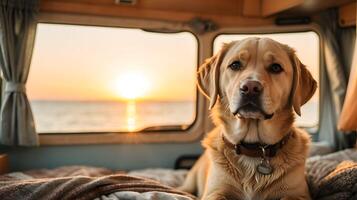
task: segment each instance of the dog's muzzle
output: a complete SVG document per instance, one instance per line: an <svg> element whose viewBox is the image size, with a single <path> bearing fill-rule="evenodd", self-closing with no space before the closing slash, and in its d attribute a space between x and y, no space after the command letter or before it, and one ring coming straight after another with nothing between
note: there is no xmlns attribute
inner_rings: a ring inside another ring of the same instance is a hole
<svg viewBox="0 0 357 200"><path fill-rule="evenodd" d="M247 80L243 81L240 86L240 99L239 104L237 109L233 114L233 115L244 118L263 119L269 119L273 117L273 114L269 114L267 113L262 109L261 102L260 98L263 91L263 86L257 81L251 80Z"/></svg>

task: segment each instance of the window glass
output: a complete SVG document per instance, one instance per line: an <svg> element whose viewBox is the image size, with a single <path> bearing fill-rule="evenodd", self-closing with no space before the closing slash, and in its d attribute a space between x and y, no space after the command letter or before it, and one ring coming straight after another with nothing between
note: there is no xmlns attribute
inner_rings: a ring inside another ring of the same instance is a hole
<svg viewBox="0 0 357 200"><path fill-rule="evenodd" d="M259 34L223 34L218 36L214 41L214 52L216 53L221 47L223 43L227 43L234 40L239 40L243 39L247 37L267 37L277 41L288 45L296 50L296 53L302 63L304 63L312 74L315 79L319 84L319 68L320 64L319 57L320 59L319 50L319 37L313 30L308 32L290 33ZM297 116L296 121L296 125L303 127L314 127L318 125L319 119L319 90L316 90L316 92L310 101L304 105L301 109L301 117Z"/></svg>
<svg viewBox="0 0 357 200"><path fill-rule="evenodd" d="M195 75L197 64L198 46L196 38L190 33L186 32L174 33L154 33L136 29L76 25L42 24L38 25L33 55L27 87L28 94L34 115L37 132L42 133L92 132L115 132L138 131L150 127L165 126L185 128L195 121L196 96Z"/></svg>

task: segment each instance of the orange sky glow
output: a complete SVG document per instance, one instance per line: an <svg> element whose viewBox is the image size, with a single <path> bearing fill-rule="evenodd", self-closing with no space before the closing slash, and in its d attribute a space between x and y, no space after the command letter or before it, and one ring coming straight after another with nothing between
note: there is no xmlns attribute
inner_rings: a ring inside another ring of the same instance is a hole
<svg viewBox="0 0 357 200"><path fill-rule="evenodd" d="M198 47L196 39L192 34L187 32L167 34L145 32L138 29L130 29L88 26L81 26L50 24L39 24L37 32L31 67L27 87L28 96L32 100L77 100L104 101L136 99L140 100L165 101L193 101L196 95L195 74L197 65ZM302 61L310 67L314 76L318 79L319 50L317 33L307 32L288 36L285 34L265 35L294 47ZM214 44L216 52L223 42L249 37L247 35L234 36L225 35L217 38Z"/></svg>
<svg viewBox="0 0 357 200"><path fill-rule="evenodd" d="M190 101L195 99L196 90L195 85L195 73L197 65L197 51L198 45L195 37L190 33L185 32L169 34L151 33L136 29L130 29L103 27L64 25L51 24L39 24L36 37L30 73L27 85L29 99L34 100L75 100L104 101L136 99L141 100L166 101Z"/></svg>

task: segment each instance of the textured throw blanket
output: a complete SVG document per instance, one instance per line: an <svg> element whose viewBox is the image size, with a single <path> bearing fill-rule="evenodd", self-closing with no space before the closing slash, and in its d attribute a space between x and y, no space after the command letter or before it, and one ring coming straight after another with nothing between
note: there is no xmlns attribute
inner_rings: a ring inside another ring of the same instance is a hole
<svg viewBox="0 0 357 200"><path fill-rule="evenodd" d="M308 159L307 164L307 178L312 198L318 200L353 200L357 199L357 151L354 149L350 149L323 156L318 156Z"/></svg>
<svg viewBox="0 0 357 200"><path fill-rule="evenodd" d="M112 200L192 200L196 198L165 185L169 185L175 187L182 184L187 171L183 170L152 169L133 171L126 174L122 171L112 171L108 169L83 166L68 166L50 170L35 170L22 173L11 173L4 176L0 177L0 200L26 199L24 200L81 199ZM322 156L316 156L308 159L306 165L307 178L312 198L318 200L352 200L357 199L357 150L350 149ZM145 178L139 178L135 176L147 177Z"/></svg>
<svg viewBox="0 0 357 200"><path fill-rule="evenodd" d="M158 182L148 179L130 176L124 174L108 175L99 177L81 176L72 176L56 178L37 178L49 173L56 174L53 171L43 172L36 171L30 175L37 175L36 179L21 173L17 174L11 174L0 178L0 200L13 200L17 199L26 200L69 200L71 199L86 200L98 198L99 199L156 199L163 199L192 200L194 197L185 193L163 185ZM77 169L67 170L64 168L57 169L57 172L63 172L71 174L75 171L79 173ZM91 172L97 175L98 173L94 170L96 168L82 168L81 171L85 173ZM104 173L108 173L110 171L102 171L98 174ZM141 196L144 198L137 198L132 195Z"/></svg>

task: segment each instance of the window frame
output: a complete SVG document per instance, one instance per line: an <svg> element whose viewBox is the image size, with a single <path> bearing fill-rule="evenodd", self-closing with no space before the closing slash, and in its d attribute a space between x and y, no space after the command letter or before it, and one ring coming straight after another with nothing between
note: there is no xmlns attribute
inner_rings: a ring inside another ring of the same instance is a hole
<svg viewBox="0 0 357 200"><path fill-rule="evenodd" d="M323 50L322 46L323 42L322 32L317 24L313 23L305 25L296 25L278 26L274 24L264 24L260 27L246 27L242 28L226 27L222 27L217 30L203 34L195 34L194 30L186 24L156 20L120 18L112 17L96 16L56 13L48 13L44 12L39 14L39 23L51 23L100 26L104 26L126 28L139 28L157 32L168 33L185 31L190 32L195 36L198 42L198 59L197 70L200 65L207 57L211 57L213 53L213 45L215 37L221 34L258 34L281 33L292 33L310 31L314 31L319 37L320 45L319 88L318 126L306 130L312 134L319 132L323 119L322 112L323 100L325 85L322 84L326 81L323 74L325 74L323 56ZM39 134L40 144L45 146L64 145L103 144L126 144L181 143L196 142L203 138L204 134L210 131L214 126L209 116L208 101L200 92L196 86L196 117L194 122L185 130L178 131L176 130L170 130L141 132L113 133L108 132L102 133L61 133Z"/></svg>
<svg viewBox="0 0 357 200"><path fill-rule="evenodd" d="M161 131L158 125L158 129L134 132L124 131L112 132L108 131L98 132L64 132L38 133L39 139L41 145L64 145L87 144L114 144L121 143L126 144L149 143L187 142L191 142L199 140L204 133L204 117L206 113L204 96L200 95L197 87L195 87L196 93L194 120L187 128L169 129L164 128ZM188 26L177 23L146 20L117 18L95 16L49 13L40 13L38 23L57 24L79 25L88 26L96 26L118 28L126 28L141 29L152 32L165 33L189 32L193 35L197 42L197 64L196 69L198 68L201 61L201 49L200 40L193 30Z"/></svg>

